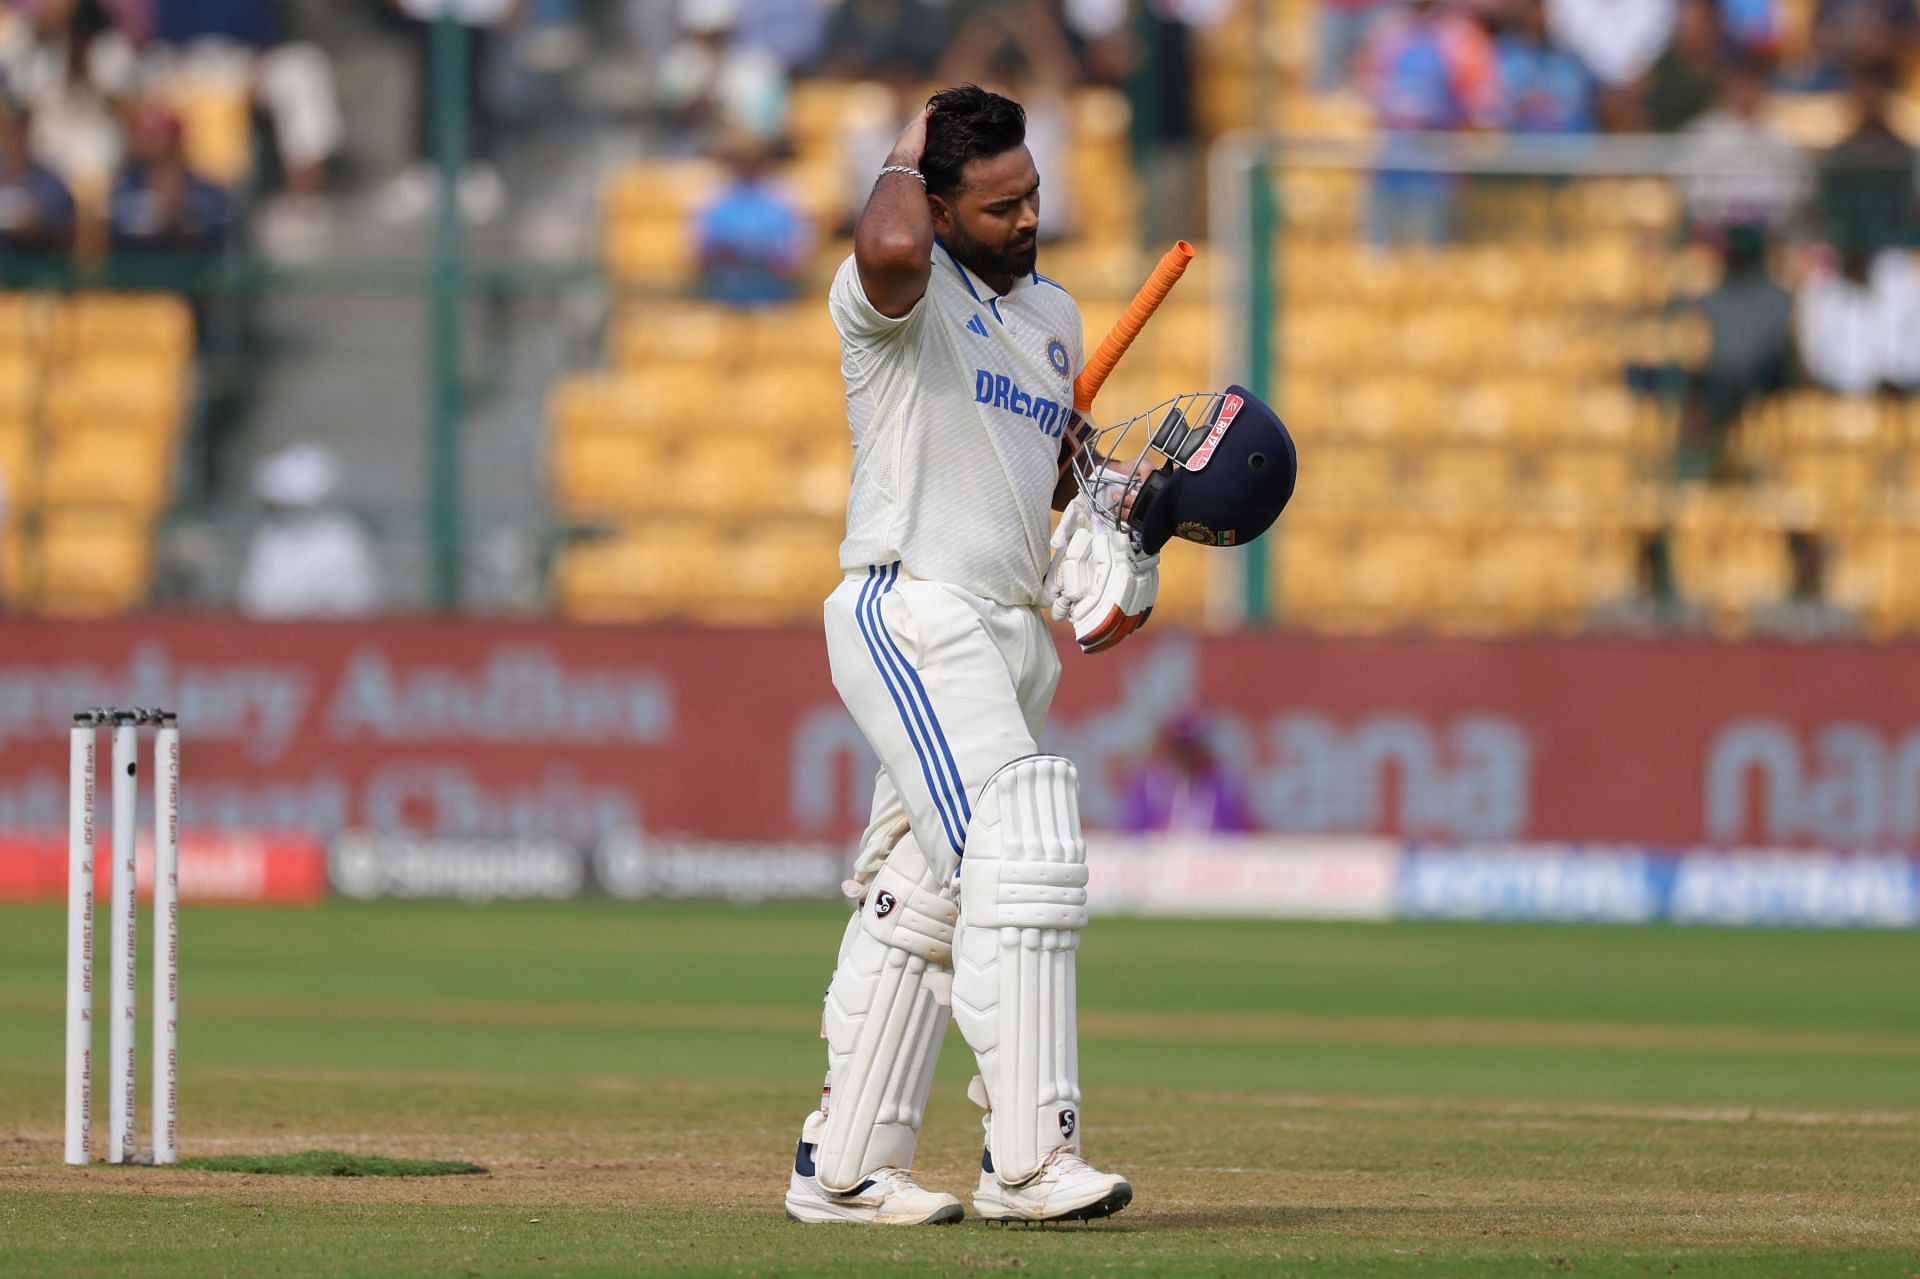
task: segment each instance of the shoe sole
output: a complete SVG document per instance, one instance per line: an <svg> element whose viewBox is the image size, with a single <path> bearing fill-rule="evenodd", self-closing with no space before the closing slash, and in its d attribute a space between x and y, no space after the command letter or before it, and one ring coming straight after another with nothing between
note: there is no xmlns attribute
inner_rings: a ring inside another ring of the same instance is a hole
<svg viewBox="0 0 1920 1279"><path fill-rule="evenodd" d="M826 1216L819 1218L804 1218L796 1214L791 1206L786 1207L786 1216L789 1220L803 1224L896 1225L938 1225L958 1223L964 1219L964 1210L960 1204L951 1204L938 1209L928 1217L915 1221L890 1221L884 1222L845 1216Z"/></svg>
<svg viewBox="0 0 1920 1279"><path fill-rule="evenodd" d="M1133 1196L1132 1187L1123 1181L1106 1195L1091 1203L1050 1217L991 1216L981 1212L982 1219L1004 1225L1017 1224L1049 1224L1059 1222L1090 1221L1111 1216L1129 1205Z"/></svg>

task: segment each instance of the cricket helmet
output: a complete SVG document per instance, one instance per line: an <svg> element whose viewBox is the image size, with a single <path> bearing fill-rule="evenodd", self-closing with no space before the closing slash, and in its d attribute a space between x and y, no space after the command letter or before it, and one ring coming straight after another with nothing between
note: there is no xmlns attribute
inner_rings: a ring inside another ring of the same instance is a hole
<svg viewBox="0 0 1920 1279"><path fill-rule="evenodd" d="M1135 536L1144 552L1154 554L1173 537L1211 546L1242 546L1267 531L1293 494L1297 471L1297 453L1288 429L1270 407L1237 383L1223 391L1180 394L1112 427L1085 430L1073 459L1077 483L1098 512Z"/></svg>

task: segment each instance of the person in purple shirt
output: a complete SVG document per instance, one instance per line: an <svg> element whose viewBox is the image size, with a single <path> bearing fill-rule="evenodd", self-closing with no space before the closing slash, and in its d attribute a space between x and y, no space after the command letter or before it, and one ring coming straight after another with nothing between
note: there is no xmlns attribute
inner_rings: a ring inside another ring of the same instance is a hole
<svg viewBox="0 0 1920 1279"><path fill-rule="evenodd" d="M1121 826L1130 833L1234 833L1249 831L1252 827L1239 781L1220 764L1206 740L1203 724L1191 713L1175 717L1162 729L1153 755L1129 778L1122 793Z"/></svg>

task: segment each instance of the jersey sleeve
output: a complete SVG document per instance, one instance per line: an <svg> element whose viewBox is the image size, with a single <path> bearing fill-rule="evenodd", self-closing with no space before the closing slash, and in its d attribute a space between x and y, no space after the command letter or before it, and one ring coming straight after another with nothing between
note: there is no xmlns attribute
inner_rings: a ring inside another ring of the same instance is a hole
<svg viewBox="0 0 1920 1279"><path fill-rule="evenodd" d="M829 293L829 310L836 328L845 340L855 344L878 344L886 342L913 327L927 306L924 295L905 316L896 318L883 315L870 302L861 283L855 258L849 254L837 272Z"/></svg>

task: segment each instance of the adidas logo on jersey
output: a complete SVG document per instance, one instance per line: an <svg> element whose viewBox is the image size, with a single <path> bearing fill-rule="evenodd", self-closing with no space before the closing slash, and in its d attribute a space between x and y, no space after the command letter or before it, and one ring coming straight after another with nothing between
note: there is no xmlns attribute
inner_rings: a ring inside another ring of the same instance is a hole
<svg viewBox="0 0 1920 1279"><path fill-rule="evenodd" d="M983 337L990 336L980 316L976 312L968 321L966 325L967 330Z"/></svg>
<svg viewBox="0 0 1920 1279"><path fill-rule="evenodd" d="M1066 416L1062 405L1049 399L1024 392L1006 376L979 369L976 373L976 402L1033 419L1043 433L1057 438L1062 434Z"/></svg>

